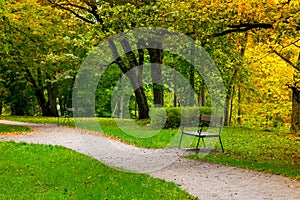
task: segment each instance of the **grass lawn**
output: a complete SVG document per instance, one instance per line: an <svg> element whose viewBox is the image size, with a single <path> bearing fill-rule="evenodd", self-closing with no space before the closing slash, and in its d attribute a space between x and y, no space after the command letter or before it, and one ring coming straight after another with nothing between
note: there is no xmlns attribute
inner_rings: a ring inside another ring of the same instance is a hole
<svg viewBox="0 0 300 200"><path fill-rule="evenodd" d="M225 128L222 132L225 150L227 152L217 154L211 153L202 158L197 153L188 157L208 162L216 163L248 169L267 172L274 174L277 174L289 177L300 181L300 135L276 132L259 131L241 128Z"/></svg>
<svg viewBox="0 0 300 200"><path fill-rule="evenodd" d="M177 132L176 130L161 130L157 135L155 130L151 130L153 129L145 127L145 122L141 121L137 123L145 128L142 129L142 131L145 136L153 135L153 137L135 137L141 134L141 130L130 127L131 126L126 123L123 124L125 125L124 129L127 129L130 135L126 133L116 125L118 124L113 119L109 118L99 118L99 123L102 129L104 134L111 137L117 138L123 141L140 147L151 148L159 148L166 147L173 139ZM73 127L75 126L74 121L75 120L71 118L67 119L62 118L58 119L54 117L20 117L12 116L4 117L0 116L7 120L11 120L24 122L37 123L50 123L63 125L67 125ZM86 129L94 131L99 131L99 126L94 124L88 119L81 119L81 123L83 123ZM178 146L178 142L169 145ZM120 121L122 120L116 119Z"/></svg>
<svg viewBox="0 0 300 200"><path fill-rule="evenodd" d="M7 132L12 133L17 133L28 132L32 131L27 127L21 126L8 125L4 124L0 124L0 135L3 135L9 133Z"/></svg>
<svg viewBox="0 0 300 200"><path fill-rule="evenodd" d="M152 178L148 175L125 172L113 169L94 159L60 146L42 145L8 142L0 142L0 199L168 199L197 199L183 191L174 183Z"/></svg>
<svg viewBox="0 0 300 200"><path fill-rule="evenodd" d="M188 156L193 159L198 159L203 161L217 163L249 169L283 175L300 181L300 135L271 131L254 130L247 128L231 128L227 127L223 129L222 135L222 139L226 153L211 153L204 157L199 156L199 154ZM156 148L165 147L169 145L174 147L178 145L178 140L174 140L175 142L171 142L177 134L179 130L162 130L157 134L152 137L146 138L140 138L133 135L129 135L122 131L112 119L98 119L104 134L118 138L123 141L139 146L149 148ZM28 121L38 123L48 122L49 123L57 123L57 118L38 118L10 117L6 119L22 121ZM87 127L92 130L96 130L96 127L89 125ZM148 131L151 132L150 128L143 129L143 134ZM68 125L74 126L73 121L68 121ZM220 149L219 143L216 143L216 148ZM137 132L141 130L130 129L134 132ZM144 125L141 121L140 125Z"/></svg>

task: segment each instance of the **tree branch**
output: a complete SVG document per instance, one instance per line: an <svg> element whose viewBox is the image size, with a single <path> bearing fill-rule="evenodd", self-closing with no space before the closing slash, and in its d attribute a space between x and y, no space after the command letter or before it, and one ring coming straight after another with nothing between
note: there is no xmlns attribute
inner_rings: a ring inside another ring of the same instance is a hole
<svg viewBox="0 0 300 200"><path fill-rule="evenodd" d="M116 58L114 62L112 62L118 64L122 72L125 74L129 71L128 70L124 62L120 56L118 52L115 44L113 40L109 39L108 40L108 41L110 48L112 52L112 55Z"/></svg>
<svg viewBox="0 0 300 200"><path fill-rule="evenodd" d="M300 48L300 45L292 44L298 48Z"/></svg>
<svg viewBox="0 0 300 200"><path fill-rule="evenodd" d="M138 66L138 63L135 55L131 48L130 44L127 39L123 39L122 41L121 39L121 45L124 51L128 61L129 61L130 69L134 68L134 67Z"/></svg>
<svg viewBox="0 0 300 200"><path fill-rule="evenodd" d="M229 25L226 27L231 28L226 30L225 30L219 33L213 34L214 37L217 37L226 35L230 33L239 32L245 32L252 29L257 28L268 29L273 28L273 25L268 23L259 23L249 24L245 24L241 23L243 24L233 25Z"/></svg>
<svg viewBox="0 0 300 200"><path fill-rule="evenodd" d="M33 88L38 88L38 86L28 67L26 65L24 68L25 70L26 76L27 74L26 79L27 81L32 84ZM21 66L23 64L19 63L17 63Z"/></svg>
<svg viewBox="0 0 300 200"><path fill-rule="evenodd" d="M293 45L299 48L300 48L298 45L295 44L300 41L300 38L296 40L285 46L284 46L280 44L282 47L282 49L280 51L285 48L289 47L289 46Z"/></svg>
<svg viewBox="0 0 300 200"><path fill-rule="evenodd" d="M139 39L137 43L138 53L139 61L138 65L140 66L144 64L144 52L143 48L147 47L146 46L146 41L145 43L144 39Z"/></svg>
<svg viewBox="0 0 300 200"><path fill-rule="evenodd" d="M282 59L290 65L295 69L299 71L300 71L300 67L296 65L291 61L287 58L285 57L277 51L274 49L272 49L273 52Z"/></svg>
<svg viewBox="0 0 300 200"><path fill-rule="evenodd" d="M84 0L84 1L87 5L91 7L91 8L92 9L87 11L90 12L100 24L103 24L103 19L99 16L98 11L98 9L97 4L89 2L89 1Z"/></svg>
<svg viewBox="0 0 300 200"><path fill-rule="evenodd" d="M91 10L89 10L89 9L82 6L77 5L69 2L70 1L66 1L69 3L65 3L57 4L55 5L65 6L69 6L77 8L82 10L86 10L87 12L91 12Z"/></svg>
<svg viewBox="0 0 300 200"><path fill-rule="evenodd" d="M47 0L49 3L53 5L53 7L57 7L63 10L70 12L76 17L84 21L85 22L92 24L93 24L97 23L84 17L77 13L73 10L67 7L66 7L67 5L72 6L70 7L75 7L69 4L66 4L65 3L66 6L63 6L65 5L63 4L59 4L51 0ZM88 12L92 10L87 10L89 9L82 7L78 6L74 8L76 8L83 9L87 11Z"/></svg>

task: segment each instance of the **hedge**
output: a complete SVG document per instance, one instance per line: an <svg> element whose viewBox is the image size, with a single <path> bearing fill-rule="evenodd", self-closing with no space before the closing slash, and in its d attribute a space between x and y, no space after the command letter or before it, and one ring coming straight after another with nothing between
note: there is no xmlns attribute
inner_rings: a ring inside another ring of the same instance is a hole
<svg viewBox="0 0 300 200"><path fill-rule="evenodd" d="M177 128L182 124L198 123L200 114L211 114L211 107L170 107L166 108L151 108L150 113L151 120L151 124L152 128L157 129L163 128L167 129L172 128Z"/></svg>

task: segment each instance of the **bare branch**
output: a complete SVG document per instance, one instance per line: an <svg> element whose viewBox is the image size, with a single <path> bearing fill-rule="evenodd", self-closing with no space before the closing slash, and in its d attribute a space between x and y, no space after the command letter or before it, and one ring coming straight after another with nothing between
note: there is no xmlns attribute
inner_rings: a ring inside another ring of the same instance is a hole
<svg viewBox="0 0 300 200"><path fill-rule="evenodd" d="M109 39L108 40L108 41L110 48L112 52L112 55L116 58L114 62L112 62L118 64L123 73L125 74L129 71L128 70L124 62L120 56L118 52L117 48L113 40Z"/></svg>
<svg viewBox="0 0 300 200"><path fill-rule="evenodd" d="M291 43L283 47L284 48L286 48L292 45L298 46L296 44L299 40L300 42L300 38Z"/></svg>
<svg viewBox="0 0 300 200"><path fill-rule="evenodd" d="M55 2L51 0L47 0L49 3L53 5L53 7L57 7L63 10L65 10L72 13L76 17L84 21L85 22L92 24L95 24L95 22L86 18L81 15L77 13L73 10L65 6L69 5L72 6L69 4L60 4ZM89 10L88 9L83 7L78 6L75 8L79 8L82 9L82 8L87 11L89 12Z"/></svg>
<svg viewBox="0 0 300 200"><path fill-rule="evenodd" d="M86 10L88 12L92 11L87 8L82 6L80 6L76 4L70 3L72 2L66 1L69 3L65 4L67 3L56 4L56 5L65 6L69 6L77 8L82 10Z"/></svg>
<svg viewBox="0 0 300 200"><path fill-rule="evenodd" d="M228 29L223 31L219 33L214 34L213 36L216 37L227 35L227 34L237 32L245 32L249 30L251 30L257 28L268 29L273 28L273 26L272 24L264 23L256 23L252 24L244 24L232 25L228 25L227 27L232 29Z"/></svg>
<svg viewBox="0 0 300 200"><path fill-rule="evenodd" d="M298 48L300 48L300 46L295 44L292 44Z"/></svg>
<svg viewBox="0 0 300 200"><path fill-rule="evenodd" d="M287 58L285 57L277 51L274 49L272 49L272 53L273 52L283 60L293 67L295 69L299 71L300 71L300 67L296 65L291 61Z"/></svg>
<svg viewBox="0 0 300 200"><path fill-rule="evenodd" d="M99 15L98 12L98 8L96 3L92 3L86 0L83 1L87 4L87 5L91 7L91 8L92 9L87 11L90 12L100 24L103 24L103 20L102 19Z"/></svg>
<svg viewBox="0 0 300 200"><path fill-rule="evenodd" d="M139 62L138 65L140 66L144 64L144 52L143 48L147 47L146 46L146 41L145 43L144 39L139 39L137 43L138 53L139 58Z"/></svg>

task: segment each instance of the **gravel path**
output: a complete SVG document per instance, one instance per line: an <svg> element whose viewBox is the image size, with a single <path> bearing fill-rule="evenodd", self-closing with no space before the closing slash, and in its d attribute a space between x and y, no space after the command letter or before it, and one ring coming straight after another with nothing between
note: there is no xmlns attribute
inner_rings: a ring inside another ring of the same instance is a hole
<svg viewBox="0 0 300 200"><path fill-rule="evenodd" d="M160 178L177 183L182 188L186 190L191 194L198 197L203 200L252 200L256 199L263 200L300 200L300 183L278 175L274 175L215 164L206 163L183 158L183 155L190 153L185 150L173 149L143 149L132 146L97 135L88 134L83 130L54 125L36 124L25 123L0 120L0 123L20 125L27 126L34 130L34 132L21 135L12 135L0 136L0 140L4 141L13 140L18 142L22 141L30 143L61 145L92 157L112 167L128 171L147 173L154 177Z"/></svg>

